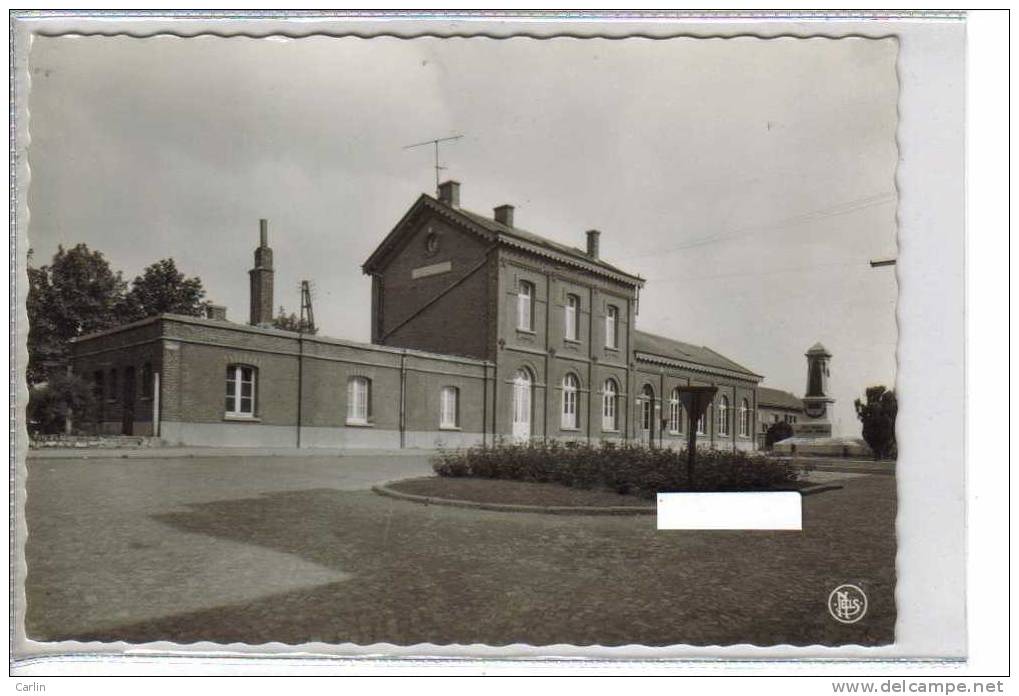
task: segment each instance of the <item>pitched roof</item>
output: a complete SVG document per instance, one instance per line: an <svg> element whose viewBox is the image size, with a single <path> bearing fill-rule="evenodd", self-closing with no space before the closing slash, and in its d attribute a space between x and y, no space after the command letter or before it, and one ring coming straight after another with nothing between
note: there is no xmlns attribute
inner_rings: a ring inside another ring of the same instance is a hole
<svg viewBox="0 0 1019 696"><path fill-rule="evenodd" d="M629 273L601 259L593 258L580 249L559 243L524 229L504 225L491 218L463 208L451 206L427 194L422 194L363 265L364 272L370 272L384 257L390 248L394 248L406 229L406 223L413 218L415 213L423 207L436 211L445 217L462 224L493 241L551 258L555 260L606 275L618 281L633 285L643 286L644 281L640 276Z"/></svg>
<svg viewBox="0 0 1019 696"><path fill-rule="evenodd" d="M553 252L564 255L581 262L597 266L616 274L627 276L636 280L640 277L631 274L599 258L593 258L580 248L568 246L521 228L507 226L493 219L463 208L458 208L459 212L478 224L499 236L500 240L512 243L513 241L522 242L526 245L534 245Z"/></svg>
<svg viewBox="0 0 1019 696"><path fill-rule="evenodd" d="M706 368L710 371L715 370L738 373L747 377L762 378L758 374L705 346L698 346L637 330L634 334L634 351Z"/></svg>
<svg viewBox="0 0 1019 696"><path fill-rule="evenodd" d="M776 407L801 411L803 407L801 399L789 392L766 387L758 387L758 406L765 406Z"/></svg>

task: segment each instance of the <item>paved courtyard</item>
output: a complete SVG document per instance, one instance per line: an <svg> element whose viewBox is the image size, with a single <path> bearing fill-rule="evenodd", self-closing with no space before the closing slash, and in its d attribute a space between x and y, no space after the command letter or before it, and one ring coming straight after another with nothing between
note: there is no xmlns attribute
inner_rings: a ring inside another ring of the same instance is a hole
<svg viewBox="0 0 1019 696"><path fill-rule="evenodd" d="M425 456L252 456L169 458L95 458L33 458L28 461L27 634L37 640L280 642L575 644L882 644L894 640L895 481L886 474L840 478L844 488L804 498L804 532L658 532L653 517L571 517L482 511L423 505L381 497L368 490L374 482L430 473ZM861 622L847 626L831 619L825 606L829 592L841 583L854 583L866 591L870 608Z"/></svg>

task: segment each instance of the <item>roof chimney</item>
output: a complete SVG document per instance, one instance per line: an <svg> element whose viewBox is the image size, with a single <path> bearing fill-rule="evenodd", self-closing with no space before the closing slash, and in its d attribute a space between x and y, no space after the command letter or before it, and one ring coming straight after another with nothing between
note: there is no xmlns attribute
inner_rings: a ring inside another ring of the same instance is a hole
<svg viewBox="0 0 1019 696"><path fill-rule="evenodd" d="M587 240L587 255L594 259L599 258L599 242L600 232L597 230L590 230L586 232Z"/></svg>
<svg viewBox="0 0 1019 696"><path fill-rule="evenodd" d="M494 208L494 219L499 223L511 228L514 226L514 206L507 204L505 204Z"/></svg>
<svg viewBox="0 0 1019 696"><path fill-rule="evenodd" d="M205 306L206 318L214 320L225 321L227 320L227 307L220 305L210 305Z"/></svg>
<svg viewBox="0 0 1019 696"><path fill-rule="evenodd" d="M460 183L454 180L448 180L438 185L439 199L440 201L452 207L456 208L460 208Z"/></svg>

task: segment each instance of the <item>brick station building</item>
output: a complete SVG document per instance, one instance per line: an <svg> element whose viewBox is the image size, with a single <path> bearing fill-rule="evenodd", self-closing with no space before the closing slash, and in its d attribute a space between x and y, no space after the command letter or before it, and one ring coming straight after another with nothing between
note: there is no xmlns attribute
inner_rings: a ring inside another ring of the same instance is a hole
<svg viewBox="0 0 1019 696"><path fill-rule="evenodd" d="M683 385L712 385L718 388L713 404L695 427L700 444L721 449L755 449L760 375L710 349L642 332L635 325L642 279L600 259L598 231L587 231L585 249L566 246L516 227L513 206L499 206L490 218L461 208L458 182L442 183L437 198L422 194L361 267L372 279L371 344L272 329L273 258L264 221L250 276L251 304L248 324L231 323L222 308L214 308L207 319L163 314L73 341L72 370L92 381L102 410L97 419L102 432L157 436L171 444L235 446L378 448L458 446L507 439L636 440L663 447L685 446L687 423L675 389Z"/></svg>

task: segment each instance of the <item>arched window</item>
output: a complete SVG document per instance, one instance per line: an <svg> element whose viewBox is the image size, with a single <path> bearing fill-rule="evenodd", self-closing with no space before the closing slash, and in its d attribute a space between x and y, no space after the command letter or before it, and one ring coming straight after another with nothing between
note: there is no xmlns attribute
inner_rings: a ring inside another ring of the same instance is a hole
<svg viewBox="0 0 1019 696"><path fill-rule="evenodd" d="M371 379L361 376L349 378L347 390L347 424L354 425L367 425L371 417Z"/></svg>
<svg viewBox="0 0 1019 696"><path fill-rule="evenodd" d="M528 281L520 280L518 287L517 328L521 330L529 331L533 331L534 285Z"/></svg>
<svg viewBox="0 0 1019 696"><path fill-rule="evenodd" d="M564 376L562 383L562 402L561 425L562 429L577 429L579 426L578 409L578 397L579 381L574 374L569 373Z"/></svg>
<svg viewBox="0 0 1019 696"><path fill-rule="evenodd" d="M751 430L751 413L748 400L744 398L741 402L739 410L739 436L749 437Z"/></svg>
<svg viewBox="0 0 1019 696"><path fill-rule="evenodd" d="M618 408L618 386L614 379L611 378L605 381L603 388L603 414L602 431L618 431L618 426L617 414Z"/></svg>
<svg viewBox="0 0 1019 696"><path fill-rule="evenodd" d="M568 294L566 298L566 303L564 311L564 320L565 340L577 341L580 332L579 328L580 314L580 296L573 294Z"/></svg>
<svg viewBox="0 0 1019 696"><path fill-rule="evenodd" d="M672 392L669 407L669 429L671 433L681 433L683 430L683 411L680 399L680 393L677 387Z"/></svg>
<svg viewBox="0 0 1019 696"><path fill-rule="evenodd" d="M719 401L717 408L717 428L716 428L718 435L725 436L729 434L729 403L727 397L723 395Z"/></svg>
<svg viewBox="0 0 1019 696"><path fill-rule="evenodd" d="M252 418L255 414L256 387L257 369L251 366L236 364L226 366L226 386L225 415L242 418Z"/></svg>
<svg viewBox="0 0 1019 696"><path fill-rule="evenodd" d="M707 433L708 412L711 406L708 406L705 410L700 416L697 421L696 428L696 435L706 435Z"/></svg>
<svg viewBox="0 0 1019 696"><path fill-rule="evenodd" d="M649 433L654 430L654 390L650 385L646 385L642 388L640 401L641 407L641 429Z"/></svg>
<svg viewBox="0 0 1019 696"><path fill-rule="evenodd" d="M459 388L452 386L447 386L442 388L440 395L440 429L455 429L460 427L459 406Z"/></svg>
<svg viewBox="0 0 1019 696"><path fill-rule="evenodd" d="M512 433L514 438L519 441L529 439L531 433L533 381L530 372L525 368L521 368L515 373L513 383L513 410Z"/></svg>

